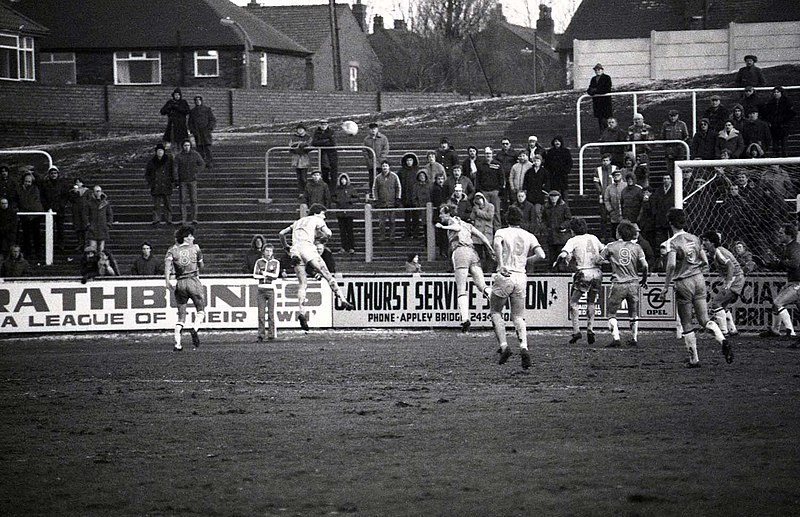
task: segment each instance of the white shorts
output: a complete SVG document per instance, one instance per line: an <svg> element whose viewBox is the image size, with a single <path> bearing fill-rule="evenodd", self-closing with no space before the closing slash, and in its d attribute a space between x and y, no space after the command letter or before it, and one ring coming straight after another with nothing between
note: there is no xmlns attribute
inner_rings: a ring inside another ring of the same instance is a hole
<svg viewBox="0 0 800 517"><path fill-rule="evenodd" d="M310 243L301 242L292 245L290 249L290 257L297 257L302 260L303 266L315 259L322 259L315 245Z"/></svg>
<svg viewBox="0 0 800 517"><path fill-rule="evenodd" d="M524 273L515 272L507 277L499 273L492 274L492 294L502 298L518 298L524 302L525 293L527 285L527 275Z"/></svg>

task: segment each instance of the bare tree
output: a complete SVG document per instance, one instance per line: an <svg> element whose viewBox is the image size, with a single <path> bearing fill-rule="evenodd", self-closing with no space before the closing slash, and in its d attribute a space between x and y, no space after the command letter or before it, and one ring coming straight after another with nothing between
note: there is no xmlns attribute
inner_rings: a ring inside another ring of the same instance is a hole
<svg viewBox="0 0 800 517"><path fill-rule="evenodd" d="M460 40L468 34L477 32L484 28L487 22L494 16L497 0L413 0L412 8L414 12L413 21L413 29L419 33L427 35L436 34L451 40Z"/></svg>

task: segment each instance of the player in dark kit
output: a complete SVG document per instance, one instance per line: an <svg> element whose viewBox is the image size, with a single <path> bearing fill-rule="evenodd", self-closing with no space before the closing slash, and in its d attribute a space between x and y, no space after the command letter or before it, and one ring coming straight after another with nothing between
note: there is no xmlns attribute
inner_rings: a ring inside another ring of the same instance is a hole
<svg viewBox="0 0 800 517"><path fill-rule="evenodd" d="M167 289L173 292L176 301L178 305L178 321L175 326L174 334L175 340L174 350L180 352L183 348L181 342L181 333L185 325L188 299L193 301L197 313L194 326L189 328L194 348L198 348L200 344L198 333L199 329L205 321L205 300L203 288L199 276L199 271L204 266L202 253L198 245L194 244L194 228L190 226L181 226L175 233L176 244L167 251L165 258L165 277ZM174 272L176 284L172 285L170 275Z"/></svg>
<svg viewBox="0 0 800 517"><path fill-rule="evenodd" d="M635 347L638 343L639 287L647 287L648 265L643 250L638 243L632 242L636 235L636 230L632 223L623 220L618 226L616 233L619 240L609 243L600 253L601 257L610 262L612 271L612 285L607 308L609 316L608 325L612 333L613 340L607 347L620 347L620 334L616 314L623 300L627 301L632 339L628 344ZM638 276L638 270L641 270L642 277L640 282Z"/></svg>
<svg viewBox="0 0 800 517"><path fill-rule="evenodd" d="M716 341L722 345L722 351L728 362L732 361L733 353L731 347L725 338L716 322L709 319L708 314L706 283L703 271L708 265L708 260L701 243L700 238L685 231L686 215L682 209L673 208L668 211L668 220L673 236L665 242L667 255L665 284L662 296L666 300L671 282L675 279L675 293L678 313L683 330L683 338L690 355L688 366L692 368L700 367L695 333L697 329L692 327L692 312L703 327L713 333Z"/></svg>

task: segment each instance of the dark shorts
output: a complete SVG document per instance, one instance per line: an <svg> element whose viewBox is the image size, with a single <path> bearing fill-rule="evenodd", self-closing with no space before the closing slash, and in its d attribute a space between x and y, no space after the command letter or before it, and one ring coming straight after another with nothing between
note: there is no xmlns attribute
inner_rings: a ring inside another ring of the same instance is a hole
<svg viewBox="0 0 800 517"><path fill-rule="evenodd" d="M721 289L716 293L712 299L710 308L713 310L721 308L725 308L737 300L741 294L744 286L744 276L736 276L734 279L730 289Z"/></svg>
<svg viewBox="0 0 800 517"><path fill-rule="evenodd" d="M204 289L197 275L189 278L178 279L175 289L175 298L178 304L182 305L187 303L191 299L193 302L197 311L202 311L205 307Z"/></svg>
<svg viewBox="0 0 800 517"><path fill-rule="evenodd" d="M609 314L615 314L619 309L623 300L627 300L629 313L633 318L637 317L639 310L639 286L638 279L621 283L613 283L611 289L608 300L608 305L607 309Z"/></svg>
<svg viewBox="0 0 800 517"><path fill-rule="evenodd" d="M676 302L680 305L692 305L695 301L706 300L707 295L705 279L703 275L698 274L690 277L680 279L675 281Z"/></svg>

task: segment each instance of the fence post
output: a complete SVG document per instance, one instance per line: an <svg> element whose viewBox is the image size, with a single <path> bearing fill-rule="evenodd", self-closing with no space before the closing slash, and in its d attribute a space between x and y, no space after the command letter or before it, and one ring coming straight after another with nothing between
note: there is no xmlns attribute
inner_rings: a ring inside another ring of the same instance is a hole
<svg viewBox="0 0 800 517"><path fill-rule="evenodd" d="M430 263L436 259L436 254L435 227L433 223L433 206L431 202L427 202L426 205L425 215L426 219L426 229L427 251L427 259Z"/></svg>
<svg viewBox="0 0 800 517"><path fill-rule="evenodd" d="M372 205L366 202L364 209L365 239L365 262L369 263L372 262L373 257L372 212Z"/></svg>
<svg viewBox="0 0 800 517"><path fill-rule="evenodd" d="M45 262L48 266L53 264L54 254L54 230L53 226L54 220L53 218L55 214L50 208L45 214Z"/></svg>

